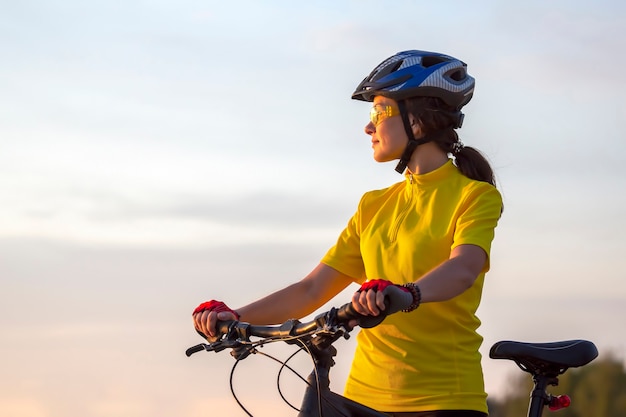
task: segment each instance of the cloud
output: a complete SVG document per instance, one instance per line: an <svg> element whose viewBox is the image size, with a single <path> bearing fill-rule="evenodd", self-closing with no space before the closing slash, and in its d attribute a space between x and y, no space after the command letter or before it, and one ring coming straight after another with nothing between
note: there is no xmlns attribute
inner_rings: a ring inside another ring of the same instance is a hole
<svg viewBox="0 0 626 417"><path fill-rule="evenodd" d="M614 52L626 49L626 19L623 13L607 13L608 9L599 9L594 7L586 12L580 7L575 8L568 5L546 5L542 12L538 13L534 5L518 4L510 4L496 8L490 22L499 34L498 39L491 40L492 44L498 46L498 54L494 53L488 61L490 65L484 69L488 77L519 83L537 92L554 93L572 92L590 97L602 94L614 97L615 86L625 84L621 68L626 64L626 57Z"/></svg>

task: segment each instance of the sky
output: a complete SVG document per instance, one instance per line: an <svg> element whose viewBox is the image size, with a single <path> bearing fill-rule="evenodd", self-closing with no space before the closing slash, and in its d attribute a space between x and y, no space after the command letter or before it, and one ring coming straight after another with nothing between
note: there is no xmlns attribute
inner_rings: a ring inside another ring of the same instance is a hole
<svg viewBox="0 0 626 417"><path fill-rule="evenodd" d="M201 341L192 328L191 310L207 299L220 299L235 308L304 277L334 243L364 192L401 181L393 163L375 163L365 128L370 105L349 99L356 85L383 59L405 49L440 51L462 59L478 82L460 134L464 143L484 151L495 170L506 207L496 233L480 311L486 390L496 398L507 393L507 382L519 373L514 364L488 359L488 348L498 340L549 341L583 338L594 341L602 354L626 355L626 337L621 329L626 312L626 289L622 238L626 233L626 143L624 135L626 79L626 3L617 0L528 2L318 1L58 1L26 0L18 2L0 1L0 387L0 415L15 417L167 417L244 416L229 392L229 374L234 361L228 354L200 354L186 359L184 349ZM257 416L291 416L276 390L277 365L262 357L251 357L237 366L233 382L239 398ZM353 347L352 340L341 343L331 386L341 393ZM281 384L297 406L302 387L287 376ZM348 289L325 306L345 304L354 288ZM311 369L305 356L294 362L305 376ZM267 345L266 352L280 356L291 350Z"/></svg>

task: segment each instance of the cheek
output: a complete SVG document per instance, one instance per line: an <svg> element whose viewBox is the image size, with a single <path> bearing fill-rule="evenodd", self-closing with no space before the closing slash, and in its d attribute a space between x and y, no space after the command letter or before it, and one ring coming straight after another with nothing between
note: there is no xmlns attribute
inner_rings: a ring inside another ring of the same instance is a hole
<svg viewBox="0 0 626 417"><path fill-rule="evenodd" d="M406 134L402 126L398 127L399 126L393 126L393 128L387 129L385 133L389 146L396 148L400 148L404 149L408 141Z"/></svg>

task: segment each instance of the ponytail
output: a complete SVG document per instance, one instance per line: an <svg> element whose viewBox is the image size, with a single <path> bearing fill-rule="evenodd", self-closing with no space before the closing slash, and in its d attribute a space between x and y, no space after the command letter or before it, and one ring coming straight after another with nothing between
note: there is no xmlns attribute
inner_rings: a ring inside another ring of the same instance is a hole
<svg viewBox="0 0 626 417"><path fill-rule="evenodd" d="M485 156L478 150L472 147L462 146L456 153L452 153L455 159L455 164L464 175L472 179L489 183L495 187L496 183L494 172Z"/></svg>

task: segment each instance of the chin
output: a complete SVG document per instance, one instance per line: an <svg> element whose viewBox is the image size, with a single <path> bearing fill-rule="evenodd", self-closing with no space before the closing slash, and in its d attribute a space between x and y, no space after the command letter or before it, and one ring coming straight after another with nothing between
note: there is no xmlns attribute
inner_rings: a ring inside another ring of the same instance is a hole
<svg viewBox="0 0 626 417"><path fill-rule="evenodd" d="M373 158L375 161L380 163L389 162L398 158L391 158L387 156L374 154L373 157Z"/></svg>

